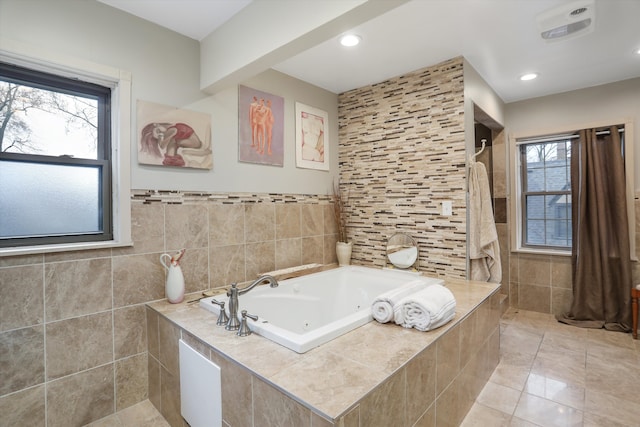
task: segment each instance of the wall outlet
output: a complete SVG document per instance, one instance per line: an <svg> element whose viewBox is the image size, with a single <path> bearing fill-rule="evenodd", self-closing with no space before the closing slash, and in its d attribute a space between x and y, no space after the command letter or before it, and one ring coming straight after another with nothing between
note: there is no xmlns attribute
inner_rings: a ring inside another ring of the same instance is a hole
<svg viewBox="0 0 640 427"><path fill-rule="evenodd" d="M442 204L442 215L445 216L451 216L452 214L452 201L443 201Z"/></svg>

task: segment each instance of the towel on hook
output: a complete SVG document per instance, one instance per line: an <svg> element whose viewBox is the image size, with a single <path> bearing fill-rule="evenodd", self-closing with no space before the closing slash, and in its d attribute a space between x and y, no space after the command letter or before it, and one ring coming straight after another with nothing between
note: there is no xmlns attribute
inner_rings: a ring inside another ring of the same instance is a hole
<svg viewBox="0 0 640 427"><path fill-rule="evenodd" d="M401 325L406 328L414 328L420 331L428 331L440 327L452 320L455 315L456 303L455 298L451 291L442 285L436 284L408 296L399 301L394 308L394 313L395 323Z"/></svg>
<svg viewBox="0 0 640 427"><path fill-rule="evenodd" d="M499 244L492 206L492 202L486 168L482 162L472 162L469 175L469 256L471 264L471 280L486 281L500 284L502 277L502 273Z"/></svg>
<svg viewBox="0 0 640 427"><path fill-rule="evenodd" d="M427 283L421 280L413 280L399 287L393 289L382 294L375 298L372 304L372 314L375 320L381 323L386 323L392 321L394 318L394 307L401 299L426 287Z"/></svg>

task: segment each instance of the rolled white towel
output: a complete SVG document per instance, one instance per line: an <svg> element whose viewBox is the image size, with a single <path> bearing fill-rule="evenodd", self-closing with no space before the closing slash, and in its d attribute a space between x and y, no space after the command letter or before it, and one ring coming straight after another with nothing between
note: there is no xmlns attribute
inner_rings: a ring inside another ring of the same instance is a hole
<svg viewBox="0 0 640 427"><path fill-rule="evenodd" d="M403 298L424 289L427 285L427 283L418 279L409 282L403 285L381 294L372 302L372 315L379 323L385 323L394 320L394 306Z"/></svg>
<svg viewBox="0 0 640 427"><path fill-rule="evenodd" d="M394 307L394 317L396 323L406 328L414 328L421 331L428 331L439 327L452 320L455 315L456 302L454 297L450 290L440 284L435 284L401 299Z"/></svg>

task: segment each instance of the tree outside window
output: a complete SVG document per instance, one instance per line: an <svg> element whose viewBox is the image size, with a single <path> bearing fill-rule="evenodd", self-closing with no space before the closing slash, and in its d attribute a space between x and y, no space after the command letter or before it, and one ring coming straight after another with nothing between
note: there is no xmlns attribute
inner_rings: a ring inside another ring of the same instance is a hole
<svg viewBox="0 0 640 427"><path fill-rule="evenodd" d="M0 184L0 247L24 246L38 244L67 243L112 239L111 208L111 183L110 120L109 115L110 89L90 83L6 64L0 62Z"/></svg>

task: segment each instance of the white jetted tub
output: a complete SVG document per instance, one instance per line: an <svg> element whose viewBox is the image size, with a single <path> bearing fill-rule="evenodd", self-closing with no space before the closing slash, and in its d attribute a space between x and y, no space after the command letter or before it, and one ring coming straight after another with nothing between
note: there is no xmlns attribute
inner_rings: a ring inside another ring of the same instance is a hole
<svg viewBox="0 0 640 427"><path fill-rule="evenodd" d="M443 280L421 276L410 272L355 266L347 266L280 281L278 287L259 286L239 297L238 316L242 310L259 317L258 321L247 319L251 331L299 353L304 353L373 320L371 309L372 302L379 294L414 280L422 280L429 284L442 284ZM212 299L225 302L225 309L228 315L228 299L225 293L200 300L200 307L219 315L219 306L211 302Z"/></svg>

